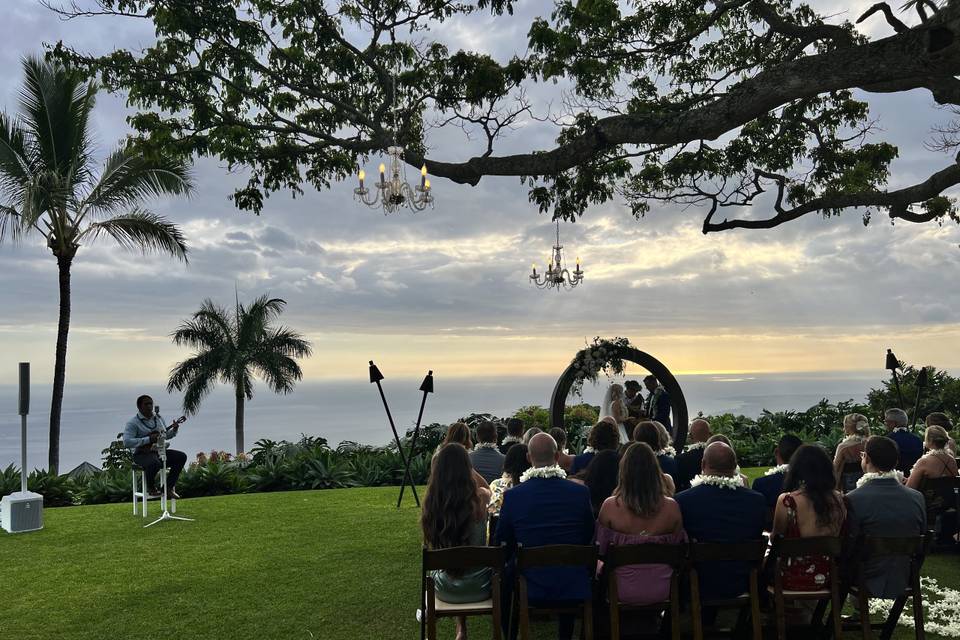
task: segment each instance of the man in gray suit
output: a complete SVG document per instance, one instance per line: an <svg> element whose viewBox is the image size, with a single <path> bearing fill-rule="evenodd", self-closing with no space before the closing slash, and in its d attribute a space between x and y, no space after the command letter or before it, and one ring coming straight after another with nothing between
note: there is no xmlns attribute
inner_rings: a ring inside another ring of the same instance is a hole
<svg viewBox="0 0 960 640"><path fill-rule="evenodd" d="M899 457L898 445L891 439L880 435L868 438L862 457L861 465L865 474L858 483L858 488L847 494L851 509L849 516L851 536L863 535L889 537L906 537L922 535L926 530L926 513L925 502L922 494L901 484L896 469ZM909 575L909 559L904 557L892 557L869 560L863 563L867 588L873 598L896 598L907 588Z"/></svg>
<svg viewBox="0 0 960 640"><path fill-rule="evenodd" d="M487 421L481 423L476 430L478 442L469 455L475 470L489 483L502 476L505 457L497 448L497 427L491 422Z"/></svg>

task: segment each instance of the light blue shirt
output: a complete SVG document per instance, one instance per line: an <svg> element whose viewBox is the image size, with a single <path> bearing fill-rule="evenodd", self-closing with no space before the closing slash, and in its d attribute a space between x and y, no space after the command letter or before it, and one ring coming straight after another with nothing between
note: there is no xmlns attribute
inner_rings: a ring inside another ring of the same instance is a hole
<svg viewBox="0 0 960 640"><path fill-rule="evenodd" d="M124 429L123 438L124 447L133 450L139 447L150 443L150 439L149 434L153 431L165 430L167 439L171 439L177 435L178 427L171 428L167 428L165 422L162 417L153 416L148 418L139 413L128 421Z"/></svg>

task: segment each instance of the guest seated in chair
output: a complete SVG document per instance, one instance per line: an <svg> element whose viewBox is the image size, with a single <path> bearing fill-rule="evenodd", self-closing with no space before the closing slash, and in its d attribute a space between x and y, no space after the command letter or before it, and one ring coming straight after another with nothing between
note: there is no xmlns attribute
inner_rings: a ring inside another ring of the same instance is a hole
<svg viewBox="0 0 960 640"><path fill-rule="evenodd" d="M777 500L772 534L791 538L827 536L835 537L840 535L846 522L846 509L843 496L835 487L832 463L827 453L819 445L802 445L792 455L784 484L784 491ZM793 557L783 569L782 577L783 589L789 591L817 591L829 588L830 559L822 556ZM789 615L792 623L808 624L816 601L797 601Z"/></svg>
<svg viewBox="0 0 960 640"><path fill-rule="evenodd" d="M506 543L508 554L512 557L518 544L528 547L558 544L587 545L592 541L595 524L590 501L590 492L586 487L567 480L565 472L557 465L558 453L555 441L547 433L538 433L529 441L528 456L532 467L521 476L521 484L505 492L494 544ZM534 603L578 601L591 597L590 577L585 569L578 567L543 567L526 572L529 602ZM571 639L575 618L565 615L560 617L558 635L563 640ZM509 611L512 595L513 579L506 579L503 591L504 610ZM513 574L508 562L508 577ZM503 625L509 630L506 618Z"/></svg>
<svg viewBox="0 0 960 640"><path fill-rule="evenodd" d="M673 478L677 473L676 464L674 458L663 451L660 447L662 441L657 424L653 421L641 421L634 430L634 442L647 444L654 452L659 467L663 475L662 482L665 494L672 497L676 492L676 486Z"/></svg>
<svg viewBox="0 0 960 640"><path fill-rule="evenodd" d="M499 447L500 452L506 455L509 449L514 445L522 443L523 429L523 422L518 418L508 418L506 425L507 433Z"/></svg>
<svg viewBox="0 0 960 640"><path fill-rule="evenodd" d="M722 443L735 450L731 441L725 434L713 434L707 441L708 446L716 442ZM738 464L735 469L735 473L740 479L743 486L747 488L750 488L749 478L744 474L742 472Z"/></svg>
<svg viewBox="0 0 960 640"><path fill-rule="evenodd" d="M790 434L785 434L779 441L774 451L776 466L768 470L765 475L754 480L752 488L765 496L771 519L768 524L772 524L773 511L777 505L779 496L783 492L784 482L791 459L795 452L803 443L797 436Z"/></svg>
<svg viewBox="0 0 960 640"><path fill-rule="evenodd" d="M598 520L596 539L602 556L610 545L657 544L679 544L686 541L680 509L677 503L665 494L664 477L649 445L640 441L628 447L620 462L618 483L613 495L603 502ZM617 568L617 588L620 602L633 605L644 605L665 601L669 596L672 569L666 565L640 565Z"/></svg>
<svg viewBox="0 0 960 640"><path fill-rule="evenodd" d="M619 434L616 424L602 419L591 430L587 439L587 446L582 453L576 456L569 470L569 474L575 474L586 468L597 452L604 450L611 450L616 451L619 445Z"/></svg>
<svg viewBox="0 0 960 640"><path fill-rule="evenodd" d="M530 466L527 455L528 451L526 445L519 444L512 446L505 457L503 474L500 478L493 481L490 486L492 493L488 509L491 515L499 516L501 506L504 493L509 489L520 484L520 477Z"/></svg>
<svg viewBox="0 0 960 640"><path fill-rule="evenodd" d="M489 421L484 421L476 429L478 441L469 455L474 468L488 483L502 476L505 455L498 450L496 441L497 437L496 425Z"/></svg>
<svg viewBox="0 0 960 640"><path fill-rule="evenodd" d="M573 464L575 457L567 452L566 445L567 435L564 429L557 427L549 429L549 434L554 438L560 452L558 462L563 469L568 472Z"/></svg>
<svg viewBox="0 0 960 640"><path fill-rule="evenodd" d="M611 496L617 485L619 473L619 466L620 456L618 452L613 450L605 450L597 453L586 468L574 476L568 477L572 481L584 485L590 490L592 507L595 516L599 511L604 501Z"/></svg>
<svg viewBox="0 0 960 640"><path fill-rule="evenodd" d="M847 494L851 512L849 516L849 535L854 536L862 535L892 537L921 536L926 530L926 510L923 496L917 491L901 484L902 475L897 471L898 453L897 443L888 437L874 436L867 440L862 460L864 475L858 482L858 488ZM871 597L884 598L896 598L907 588L909 579L909 559L904 557L889 557L864 561L862 568Z"/></svg>
<svg viewBox="0 0 960 640"><path fill-rule="evenodd" d="M949 437L948 433L941 426L930 426L925 430L924 445L926 452L914 465L907 481L906 486L920 491L925 480L946 477L955 477L959 474L956 460L947 448Z"/></svg>
<svg viewBox="0 0 960 640"><path fill-rule="evenodd" d="M745 487L735 471L738 467L736 455L732 448L722 442L714 442L705 448L701 474L692 479L691 488L677 494L674 498L680 507L684 529L692 540L704 542L735 542L761 539L766 519L767 507L764 495ZM742 563L730 562L712 562L699 567L701 596L705 599L718 599L735 597L748 591L750 567Z"/></svg>
<svg viewBox="0 0 960 640"><path fill-rule="evenodd" d="M923 441L910 429L907 413L899 408L886 409L884 416L884 422L887 433L885 435L897 444L899 452L899 460L897 468L905 475L909 473L915 463L923 453Z"/></svg>
<svg viewBox="0 0 960 640"><path fill-rule="evenodd" d="M465 448L456 442L442 446L433 458L430 477L421 515L421 525L425 542L432 550L462 546L482 546L486 544L487 505L490 498L490 490L476 485L469 457ZM483 601L491 597L491 572L489 568L475 568L456 573L442 570L433 572L437 598L442 601L457 604ZM457 623L457 639L466 639L466 617L459 617Z"/></svg>
<svg viewBox="0 0 960 640"><path fill-rule="evenodd" d="M952 422L947 415L941 412L934 412L927 415L925 422L925 427L936 426L940 426L948 433L948 440L946 448L956 459L958 452L955 440L949 436L954 427Z"/></svg>
<svg viewBox="0 0 960 640"><path fill-rule="evenodd" d="M704 449L707 445L707 441L712 435L709 422L701 417L692 421L689 426L688 441L683 451L676 458L678 473L676 490L680 491L690 488L690 481L700 472Z"/></svg>
<svg viewBox="0 0 960 640"><path fill-rule="evenodd" d="M842 491L847 492L853 490L862 472L844 474L843 470L845 465L852 463L860 464L860 459L866 440L870 435L869 421L864 415L857 413L844 415L843 424L844 438L837 446L834 457L834 473L838 480L838 488Z"/></svg>
<svg viewBox="0 0 960 640"><path fill-rule="evenodd" d="M172 427L168 427L162 418L154 412L154 403L149 395L141 395L136 402L138 413L126 423L123 434L123 446L133 451L133 462L144 469L148 493L155 498L162 492L156 483L156 478L163 465L155 446L162 430L165 434L165 438L169 440L178 434L180 420L176 421ZM168 448L166 452L167 464L167 498L180 498L175 491L176 483L187 460L186 453Z"/></svg>

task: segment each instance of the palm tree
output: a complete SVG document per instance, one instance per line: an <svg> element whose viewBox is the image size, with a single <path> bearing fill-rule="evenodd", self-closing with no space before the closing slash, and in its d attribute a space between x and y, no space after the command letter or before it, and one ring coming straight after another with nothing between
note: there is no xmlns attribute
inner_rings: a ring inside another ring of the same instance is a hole
<svg viewBox="0 0 960 640"><path fill-rule="evenodd" d="M282 311L287 302L281 299L260 296L247 308L237 302L235 312L231 313L207 299L191 319L182 323L171 336L175 344L193 347L198 351L191 357L175 365L170 374L167 391L185 391L182 408L186 414L196 414L202 400L209 394L217 380L234 386L236 405L235 421L237 454L244 452L244 402L253 398L253 375L258 374L273 392L286 394L292 391L296 382L302 378L302 371L294 359L310 356L311 346L301 335L285 327L275 327L270 324Z"/></svg>
<svg viewBox="0 0 960 640"><path fill-rule="evenodd" d="M78 70L30 56L22 61L26 79L19 95L20 116L0 112L0 243L8 235L15 242L30 233L40 234L56 259L59 271L59 314L49 436L49 471L56 474L59 465L60 427L71 304L71 266L80 246L106 233L124 248L165 253L186 262L187 246L179 229L165 219L141 208L141 202L150 197L188 194L192 187L186 161L142 153L131 143L123 144L109 155L99 176L95 173L89 123L97 89L94 83L85 83Z"/></svg>

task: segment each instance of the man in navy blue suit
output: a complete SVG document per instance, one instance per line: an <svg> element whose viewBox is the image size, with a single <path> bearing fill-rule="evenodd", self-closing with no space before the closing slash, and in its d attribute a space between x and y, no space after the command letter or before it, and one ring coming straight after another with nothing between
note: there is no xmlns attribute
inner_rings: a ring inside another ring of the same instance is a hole
<svg viewBox="0 0 960 640"><path fill-rule="evenodd" d="M558 464L559 454L556 443L549 434L539 433L528 442L528 459L533 468L522 476L521 484L505 492L494 544L506 543L509 558L507 575L502 593L505 611L509 611L509 605L512 599L513 573L511 566L517 543L529 547L557 544L591 544L595 526L589 491L585 486L566 480L564 473ZM550 602L581 601L590 597L590 574L585 568L569 567L548 567L526 571L528 598L532 604ZM574 619L572 615L561 616L558 627L558 638L565 640L572 637ZM504 616L504 626L509 635L508 616Z"/></svg>
<svg viewBox="0 0 960 640"><path fill-rule="evenodd" d="M887 432L886 436L896 442L899 448L899 461L896 468L905 474L909 473L915 463L923 454L923 440L908 429L908 418L906 412L898 408L886 409L884 416L884 422Z"/></svg>
<svg viewBox="0 0 960 640"><path fill-rule="evenodd" d="M768 471L767 474L754 480L752 488L764 495L769 510L768 515L767 527L772 526L772 518L778 497L783 491L783 485L788 465L794 453L803 443L797 436L790 434L785 434L779 441L774 453L776 462L776 466Z"/></svg>
<svg viewBox="0 0 960 640"><path fill-rule="evenodd" d="M660 385L656 377L652 375L649 375L644 378L644 384L649 392L647 399L646 411L648 419L657 421L664 425L671 434L673 434L671 419L671 402L669 394L664 387Z"/></svg>
<svg viewBox="0 0 960 640"><path fill-rule="evenodd" d="M762 494L742 486L736 473L737 459L734 450L722 442L713 442L704 451L701 474L694 479L691 488L676 494L675 499L681 509L684 527L691 540L704 542L736 542L761 539L767 512L766 500ZM698 567L701 597L707 599L736 597L749 589L749 566L736 562L709 562Z"/></svg>

